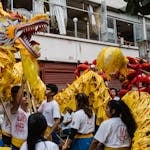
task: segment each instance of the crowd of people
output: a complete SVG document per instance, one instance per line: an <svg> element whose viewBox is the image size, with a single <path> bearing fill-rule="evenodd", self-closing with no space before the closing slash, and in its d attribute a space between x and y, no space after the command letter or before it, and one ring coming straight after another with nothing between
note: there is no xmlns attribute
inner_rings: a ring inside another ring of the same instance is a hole
<svg viewBox="0 0 150 150"><path fill-rule="evenodd" d="M4 117L1 128L2 132L2 142L1 147L6 147L15 150L68 150L130 150L133 136L136 129L136 124L128 106L120 99L114 99L109 101L105 109L106 114L108 117L108 119L102 122L96 132L95 123L96 117L94 112L89 104L89 98L84 92L76 94L75 98L76 102L76 109L75 113L71 108L67 107L64 114L61 114L59 106L57 102L54 98L58 91L57 85L53 84L46 84L46 89L45 93L46 99L42 101L36 112L31 112L29 109L29 102L28 98L27 93L24 89L24 81L21 86L14 86L11 90L11 95L12 99L9 101L4 103L0 108L0 113L4 113Z"/></svg>

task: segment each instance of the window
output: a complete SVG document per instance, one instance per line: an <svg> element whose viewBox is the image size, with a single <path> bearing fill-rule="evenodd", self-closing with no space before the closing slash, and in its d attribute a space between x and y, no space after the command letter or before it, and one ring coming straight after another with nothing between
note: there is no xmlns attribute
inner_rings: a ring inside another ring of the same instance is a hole
<svg viewBox="0 0 150 150"><path fill-rule="evenodd" d="M78 19L77 24L77 37L87 39L99 40L99 31L100 15L99 11L100 7L97 5L91 5L91 7L89 7L89 3L78 2L74 1L67 1L67 7L68 5L67 12L68 16L67 29L67 35L70 36L74 36L75 34L74 24L73 19L76 18ZM93 25L93 19L95 24L96 23L97 24Z"/></svg>
<svg viewBox="0 0 150 150"><path fill-rule="evenodd" d="M117 43L119 43L119 45L121 41L121 44L128 45L133 46L134 44L134 36L133 32L134 34L133 29L133 24L131 23L118 20L116 20L117 35L117 39L118 37Z"/></svg>
<svg viewBox="0 0 150 150"><path fill-rule="evenodd" d="M32 11L32 0L23 0L25 1L21 0L13 0L13 7L16 8L23 8L29 10L27 11Z"/></svg>

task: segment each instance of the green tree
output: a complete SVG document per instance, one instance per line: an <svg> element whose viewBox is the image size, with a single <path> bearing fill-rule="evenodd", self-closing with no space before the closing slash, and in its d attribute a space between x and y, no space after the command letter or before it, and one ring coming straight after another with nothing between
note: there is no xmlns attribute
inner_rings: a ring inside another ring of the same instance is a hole
<svg viewBox="0 0 150 150"><path fill-rule="evenodd" d="M123 1L127 2L126 12L132 15L138 15L136 14L141 13L143 15L149 15L150 13L150 0L125 0Z"/></svg>

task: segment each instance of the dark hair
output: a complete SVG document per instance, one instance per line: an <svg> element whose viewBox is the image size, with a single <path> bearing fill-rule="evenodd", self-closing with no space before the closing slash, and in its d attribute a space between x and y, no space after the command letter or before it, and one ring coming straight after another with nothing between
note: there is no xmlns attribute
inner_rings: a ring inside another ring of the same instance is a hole
<svg viewBox="0 0 150 150"><path fill-rule="evenodd" d="M25 91L23 91L23 96L27 96L27 92Z"/></svg>
<svg viewBox="0 0 150 150"><path fill-rule="evenodd" d="M20 86L13 86L11 89L11 93L13 94L17 94L19 90Z"/></svg>
<svg viewBox="0 0 150 150"><path fill-rule="evenodd" d="M46 131L47 126L47 122L43 114L38 112L38 113L31 114L28 119L28 131L27 142L28 150L35 150L35 147L36 143L40 142L41 141L45 141L44 137L43 137L45 129Z"/></svg>
<svg viewBox="0 0 150 150"><path fill-rule="evenodd" d="M11 89L11 98L12 96L11 102L13 102L14 103L16 99L17 94L20 88L20 86L13 86Z"/></svg>
<svg viewBox="0 0 150 150"><path fill-rule="evenodd" d="M128 132L131 138L133 138L135 130L136 130L136 123L133 117L129 108L124 102L125 101L120 100L118 101L114 100L110 100L107 105L109 108L111 112L114 108L115 112L112 117L115 117L120 116L122 121L124 122L127 127Z"/></svg>
<svg viewBox="0 0 150 150"><path fill-rule="evenodd" d="M23 97L28 96L29 93L29 98L31 99L32 98L32 94L30 93L25 92L27 91L23 91L23 96L25 96Z"/></svg>
<svg viewBox="0 0 150 150"><path fill-rule="evenodd" d="M118 96L118 90L115 88L110 88L110 92L111 92L110 94L113 94L113 96ZM112 93L112 92L113 91L116 93ZM114 94L115 94L116 95L114 95Z"/></svg>
<svg viewBox="0 0 150 150"><path fill-rule="evenodd" d="M75 97L75 98L77 102L77 110L82 109L83 109L85 113L86 113L89 118L91 118L93 116L93 112L92 109L89 104L88 96L84 93L78 93Z"/></svg>
<svg viewBox="0 0 150 150"><path fill-rule="evenodd" d="M58 87L54 84L46 84L46 88L50 89L52 93L53 91L56 95L58 91Z"/></svg>

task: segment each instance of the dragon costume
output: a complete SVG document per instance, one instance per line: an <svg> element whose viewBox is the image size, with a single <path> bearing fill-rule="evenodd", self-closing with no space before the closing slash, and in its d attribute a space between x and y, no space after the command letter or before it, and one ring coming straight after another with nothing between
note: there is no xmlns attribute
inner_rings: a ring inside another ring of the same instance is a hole
<svg viewBox="0 0 150 150"><path fill-rule="evenodd" d="M89 101L90 105L93 109L97 117L96 123L99 125L103 120L107 118L105 114L105 108L108 101L112 99L109 93L108 88L105 84L103 78L92 70L85 70L81 75L81 76L76 79L72 84L68 85L68 87L62 91L55 95L55 99L56 99L60 106L61 112L63 112L67 106L73 110L76 110L75 95L80 92L84 92L89 98Z"/></svg>
<svg viewBox="0 0 150 150"><path fill-rule="evenodd" d="M32 95L34 96L36 100L40 101L44 98L45 86L43 82L41 80L38 74L39 69L38 66L37 59L40 55L39 50L39 43L36 42L32 40L32 35L38 32L41 32L46 31L48 24L49 17L45 14L41 14L36 16L27 21L24 17L17 13L4 11L2 7L2 4L0 2L0 91L2 97L6 98L6 99L10 97L10 90L12 86L19 84L21 84L23 74L28 83L29 83ZM15 58L16 54L21 58L21 62L17 62L16 57Z"/></svg>
<svg viewBox="0 0 150 150"><path fill-rule="evenodd" d="M105 76L99 74L103 79L107 80L107 79L111 80L111 74L115 74L116 78L120 78L120 76L123 76L122 89L120 89L119 93L118 93L121 99L127 104L131 111L136 122L137 126L137 128L134 134L134 136L132 140L132 145L131 149L134 150L149 150L150 148L150 133L149 129L150 119L150 74L150 62L141 58L136 58L129 56L123 56L123 54L119 48L111 47L106 47L102 49L102 50L99 54L96 60L96 66L101 73L102 70L105 74ZM103 94L101 92L100 97L94 96L91 97L91 92L89 97L94 101L90 104L92 104L95 111L97 107L101 112L98 117L100 120L100 118L104 121L105 117L102 112L106 102L111 98L107 99L106 100L104 96L104 100L101 99ZM86 68L84 63L77 66L78 75L81 71L89 69L88 63L86 63ZM85 86L89 85L89 89L90 91L90 82L91 78L87 76L86 83L87 85L82 86L83 87L84 91L88 91ZM79 84L77 85L82 85L83 83L81 79L86 77L84 74L80 74L82 75L77 80L81 80ZM99 86L100 90L98 91L104 91L105 87L101 86ZM68 90L70 89L65 89L63 94L62 95L66 93L66 90L69 94L70 93L72 92ZM93 91L92 95L96 95L97 91L95 88L95 91L91 90ZM98 85L99 80L95 80L95 85ZM79 89L81 88L75 88L71 90L75 92L75 89ZM71 103L68 102L71 107ZM100 107L103 106L102 108Z"/></svg>

